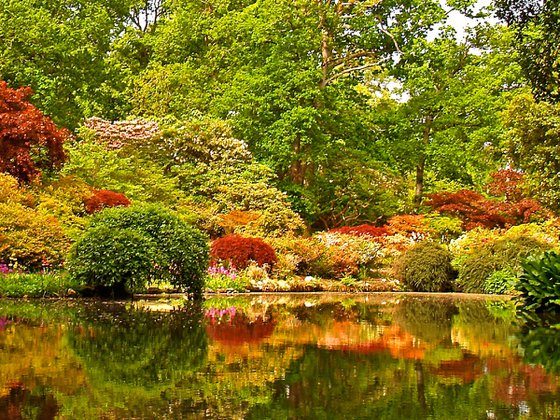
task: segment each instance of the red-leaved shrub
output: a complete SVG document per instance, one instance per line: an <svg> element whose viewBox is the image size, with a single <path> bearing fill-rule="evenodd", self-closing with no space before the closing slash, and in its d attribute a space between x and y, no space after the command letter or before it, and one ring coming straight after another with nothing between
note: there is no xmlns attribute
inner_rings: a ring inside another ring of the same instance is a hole
<svg viewBox="0 0 560 420"><path fill-rule="evenodd" d="M525 223L530 222L533 217L543 209L537 201L530 199L525 199L515 202L506 202L488 198L477 192L470 190L461 190L457 192L443 192L429 195L430 201L426 203L436 212L455 215L463 220L463 229L470 230L476 227L495 228L503 228L521 223Z"/></svg>
<svg viewBox="0 0 560 420"><path fill-rule="evenodd" d="M92 195L84 200L84 205L88 214L92 214L102 210L102 209L111 207L122 206L126 207L131 204L129 199L123 194L108 190L96 189L92 189Z"/></svg>
<svg viewBox="0 0 560 420"><path fill-rule="evenodd" d="M346 226L338 228L332 229L328 232L333 233L345 234L355 236L368 236L374 238L382 236L385 236L389 234L388 230L384 227L377 227L372 225L364 224L357 226Z"/></svg>
<svg viewBox="0 0 560 420"><path fill-rule="evenodd" d="M277 259L274 249L260 238L249 238L234 234L229 234L212 242L211 248L211 256L214 260L229 261L235 267L241 269L245 268L249 265L251 261L255 262L259 266L267 265L272 266L276 263Z"/></svg>

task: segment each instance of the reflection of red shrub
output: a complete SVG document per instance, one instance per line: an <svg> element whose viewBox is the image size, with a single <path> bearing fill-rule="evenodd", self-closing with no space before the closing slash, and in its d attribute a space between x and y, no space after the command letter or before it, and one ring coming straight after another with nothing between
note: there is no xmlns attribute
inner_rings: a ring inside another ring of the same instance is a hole
<svg viewBox="0 0 560 420"><path fill-rule="evenodd" d="M272 335L275 327L275 320L270 320L266 321L259 317L255 320L251 321L241 313L238 312L227 321L221 322L214 320L210 321L206 326L206 330L209 337L221 344L235 346L247 343L258 343Z"/></svg>
<svg viewBox="0 0 560 420"><path fill-rule="evenodd" d="M216 260L229 261L237 268L244 268L248 266L251 260L258 264L260 266L267 264L271 266L275 264L277 260L274 249L260 238L247 238L234 234L230 234L216 240L211 245L211 257Z"/></svg>
<svg viewBox="0 0 560 420"><path fill-rule="evenodd" d="M118 206L130 206L130 201L124 194L111 191L107 190L103 190L93 189L90 197L84 200L84 204L86 208L87 214L92 214L97 212L105 208L113 207Z"/></svg>
<svg viewBox="0 0 560 420"><path fill-rule="evenodd" d="M334 233L345 234L355 236L363 236L376 237L385 236L389 234L388 230L384 227L378 227L370 225L365 224L357 226L347 226L334 229L328 231Z"/></svg>

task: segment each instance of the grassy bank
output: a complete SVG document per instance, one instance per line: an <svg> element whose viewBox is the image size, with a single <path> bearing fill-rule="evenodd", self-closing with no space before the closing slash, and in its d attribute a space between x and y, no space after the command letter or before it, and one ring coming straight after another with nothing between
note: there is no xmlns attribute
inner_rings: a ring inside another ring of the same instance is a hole
<svg viewBox="0 0 560 420"><path fill-rule="evenodd" d="M26 298L63 297L76 295L76 291L79 287L76 281L72 279L66 272L55 272L53 273L13 273L0 275L0 297L17 298Z"/></svg>

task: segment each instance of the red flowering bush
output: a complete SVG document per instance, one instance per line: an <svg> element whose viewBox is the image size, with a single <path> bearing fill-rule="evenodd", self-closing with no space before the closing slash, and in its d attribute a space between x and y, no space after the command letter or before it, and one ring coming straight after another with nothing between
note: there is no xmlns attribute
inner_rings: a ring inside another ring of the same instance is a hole
<svg viewBox="0 0 560 420"><path fill-rule="evenodd" d="M355 236L368 236L374 238L382 236L385 236L389 234L388 230L384 227L377 227L372 225L365 224L357 226L346 226L338 228L332 229L328 232L350 235Z"/></svg>
<svg viewBox="0 0 560 420"><path fill-rule="evenodd" d="M211 249L211 256L214 260L229 261L235 267L241 269L245 268L253 261L260 266L266 265L273 266L277 261L276 253L272 247L259 238L249 238L234 234L229 234L212 242Z"/></svg>
<svg viewBox="0 0 560 420"><path fill-rule="evenodd" d="M112 191L100 189L92 189L92 195L84 200L85 209L88 214L92 214L102 210L102 209L107 208L121 206L127 207L131 204L129 199L123 194Z"/></svg>

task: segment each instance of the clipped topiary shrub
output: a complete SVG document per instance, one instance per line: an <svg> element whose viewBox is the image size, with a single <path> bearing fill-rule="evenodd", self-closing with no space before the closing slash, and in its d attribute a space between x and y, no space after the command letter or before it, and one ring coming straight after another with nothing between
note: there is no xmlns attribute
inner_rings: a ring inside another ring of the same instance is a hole
<svg viewBox="0 0 560 420"><path fill-rule="evenodd" d="M216 260L223 261L228 261L236 268L241 269L246 268L253 260L258 266L269 265L271 268L277 261L276 253L272 247L259 238L249 238L234 234L229 234L212 242L211 249L211 257Z"/></svg>
<svg viewBox="0 0 560 420"><path fill-rule="evenodd" d="M71 274L78 279L90 285L134 290L150 282L164 280L191 293L197 297L201 296L208 263L208 247L205 236L198 230L188 225L171 212L157 206L136 207L107 209L95 215L85 233L73 247L68 260L68 267Z"/></svg>
<svg viewBox="0 0 560 420"><path fill-rule="evenodd" d="M520 293L519 297L525 309L529 311L542 312L547 311L556 312L560 312L560 255L552 251L549 251L538 257L529 258L522 262L523 271L515 287Z"/></svg>
<svg viewBox="0 0 560 420"><path fill-rule="evenodd" d="M455 273L451 265L451 253L434 242L428 241L424 241L415 245L406 251L395 263L394 270L396 278L409 290L421 292L445 292L452 290L452 283Z"/></svg>
<svg viewBox="0 0 560 420"><path fill-rule="evenodd" d="M489 241L476 246L472 249L467 257L458 262L457 267L459 273L457 281L457 286L459 290L469 293L487 293L486 285L489 278L496 272L506 270L515 276L521 273L521 263L523 259L536 253L540 253L551 248L549 244L530 237L506 237Z"/></svg>

